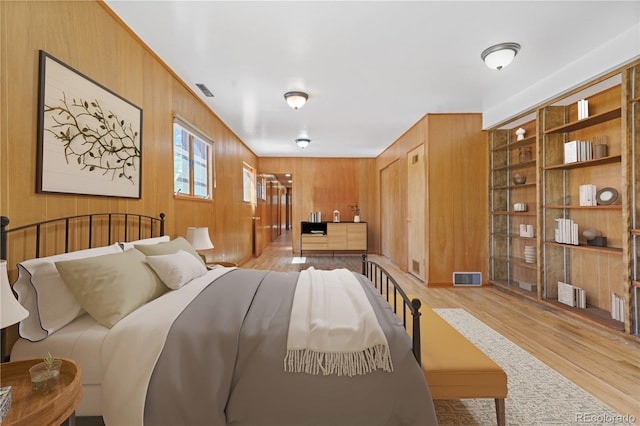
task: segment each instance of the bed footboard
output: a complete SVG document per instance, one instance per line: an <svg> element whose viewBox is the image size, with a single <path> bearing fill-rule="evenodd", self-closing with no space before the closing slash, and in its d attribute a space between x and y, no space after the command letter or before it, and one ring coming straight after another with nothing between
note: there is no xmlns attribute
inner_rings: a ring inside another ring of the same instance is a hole
<svg viewBox="0 0 640 426"><path fill-rule="evenodd" d="M393 311L402 321L406 330L410 323L410 334L412 337L412 350L418 364L421 365L421 353L420 312L421 302L418 298L410 299L394 278L381 266L375 262L368 260L365 254L362 258L362 273L370 279L374 286L392 307ZM412 320L408 321L409 313Z"/></svg>

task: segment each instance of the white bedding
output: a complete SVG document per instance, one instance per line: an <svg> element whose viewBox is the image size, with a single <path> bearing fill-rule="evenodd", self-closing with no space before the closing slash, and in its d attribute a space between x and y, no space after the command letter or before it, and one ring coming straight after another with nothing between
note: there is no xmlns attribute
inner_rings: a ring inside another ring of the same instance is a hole
<svg viewBox="0 0 640 426"><path fill-rule="evenodd" d="M101 363L102 343L110 330L99 324L88 314L84 314L43 340L34 343L24 339L19 339L12 348L11 357L12 361L35 358L43 358L49 351L53 356L74 359L79 365L81 369L81 382L83 386L83 397L76 411L78 416L98 416L102 415L100 392L100 388L102 381Z"/></svg>
<svg viewBox="0 0 640 426"><path fill-rule="evenodd" d="M103 418L106 425L142 425L144 417L144 405L148 384L155 365L164 345L168 331L176 318L189 303L213 280L236 268L216 268L199 277L177 290L166 293L160 297L142 306L118 322L110 331L103 346L103 372L102 397Z"/></svg>
<svg viewBox="0 0 640 426"><path fill-rule="evenodd" d="M14 345L11 354L11 361L33 358L38 358L46 356L48 352L57 357L72 358L81 366L82 384L101 384L101 357L102 343L110 329L100 325L88 314L84 314L73 321L44 340L33 342L21 339Z"/></svg>
<svg viewBox="0 0 640 426"><path fill-rule="evenodd" d="M84 314L43 340L36 342L19 339L12 348L11 361L44 357L49 351L54 356L74 359L80 366L84 394L77 411L78 416L104 416L106 424L123 424L122 420L140 419L134 424L142 424L146 386L170 326L186 305L210 282L234 268L216 268L179 289L168 293L142 306L119 321L113 328L109 329L99 324L89 314Z"/></svg>

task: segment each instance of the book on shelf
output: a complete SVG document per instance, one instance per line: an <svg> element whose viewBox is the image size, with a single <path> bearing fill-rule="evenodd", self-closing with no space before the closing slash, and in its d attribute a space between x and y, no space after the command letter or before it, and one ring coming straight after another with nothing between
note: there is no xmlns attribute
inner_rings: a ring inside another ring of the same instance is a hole
<svg viewBox="0 0 640 426"><path fill-rule="evenodd" d="M534 236L534 229L533 225L529 224L530 225L524 224L520 224L519 227L519 233L520 237L524 237L533 238Z"/></svg>
<svg viewBox="0 0 640 426"><path fill-rule="evenodd" d="M596 186L592 184L579 185L579 206L596 206L597 204L596 193L597 195Z"/></svg>
<svg viewBox="0 0 640 426"><path fill-rule="evenodd" d="M564 144L564 163L572 163L578 161L579 141L575 140L573 141L569 141Z"/></svg>
<svg viewBox="0 0 640 426"><path fill-rule="evenodd" d="M519 288L520 288L527 291L535 291L536 289L536 283L527 281L519 281L518 284Z"/></svg>
<svg viewBox="0 0 640 426"><path fill-rule="evenodd" d="M611 318L617 321L624 322L625 320L625 301L624 297L618 295L611 291L611 303L610 301Z"/></svg>
<svg viewBox="0 0 640 426"><path fill-rule="evenodd" d="M320 223L321 221L321 212L319 211L317 212L313 212L309 213L308 217L308 221L314 223Z"/></svg>
<svg viewBox="0 0 640 426"><path fill-rule="evenodd" d="M556 243L565 244L570 244L576 246L578 245L578 224L570 219L566 219L560 218L555 220L555 235L554 235Z"/></svg>
<svg viewBox="0 0 640 426"><path fill-rule="evenodd" d="M593 145L591 141L573 140L574 141L564 142L564 164L591 160L593 159Z"/></svg>
<svg viewBox="0 0 640 426"><path fill-rule="evenodd" d="M592 142L590 141L580 141L580 145L581 149L580 154L579 161L583 161L592 160L593 158L593 151Z"/></svg>
<svg viewBox="0 0 640 426"><path fill-rule="evenodd" d="M577 102L578 110L578 120L581 120L589 117L588 109L588 100L584 99L582 99Z"/></svg>
<svg viewBox="0 0 640 426"><path fill-rule="evenodd" d="M578 234L578 225L573 220L569 219L559 218L555 220L555 236L555 242L564 244L579 245Z"/></svg>
<svg viewBox="0 0 640 426"><path fill-rule="evenodd" d="M574 287L574 290L576 298L576 304L578 308L586 309L587 306L586 301L586 293L584 289L576 287Z"/></svg>
<svg viewBox="0 0 640 426"><path fill-rule="evenodd" d="M558 281L558 301L571 307L575 307L575 298L573 289L573 285Z"/></svg>
<svg viewBox="0 0 640 426"><path fill-rule="evenodd" d="M576 286L566 283L558 281L558 301L569 306L583 309L587 307L586 298L586 294L585 290Z"/></svg>

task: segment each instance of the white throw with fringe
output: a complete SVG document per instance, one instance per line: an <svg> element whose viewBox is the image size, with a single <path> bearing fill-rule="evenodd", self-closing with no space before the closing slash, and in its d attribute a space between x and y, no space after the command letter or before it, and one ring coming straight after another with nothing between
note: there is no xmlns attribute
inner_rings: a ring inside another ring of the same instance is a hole
<svg viewBox="0 0 640 426"><path fill-rule="evenodd" d="M294 296L287 341L287 351L284 362L285 372L346 376L363 375L379 369L389 372L394 371L387 340L370 303L360 283L350 270L344 269L325 271L311 267L300 272Z"/></svg>

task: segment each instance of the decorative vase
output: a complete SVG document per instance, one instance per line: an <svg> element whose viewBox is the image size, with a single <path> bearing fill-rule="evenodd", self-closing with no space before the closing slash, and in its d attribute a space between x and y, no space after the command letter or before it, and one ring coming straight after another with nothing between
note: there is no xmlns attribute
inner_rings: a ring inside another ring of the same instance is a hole
<svg viewBox="0 0 640 426"><path fill-rule="evenodd" d="M532 152L530 147L526 148L521 148L519 151L519 162L522 163L526 162L531 161L532 157Z"/></svg>
<svg viewBox="0 0 640 426"><path fill-rule="evenodd" d="M522 175L518 173L514 173L512 177L513 183L517 185L521 185L525 183L526 181L526 176Z"/></svg>
<svg viewBox="0 0 640 426"><path fill-rule="evenodd" d="M605 144L596 144L594 147L594 158L596 159L606 157L608 152L608 146Z"/></svg>
<svg viewBox="0 0 640 426"><path fill-rule="evenodd" d="M36 364L29 369L32 386L32 391L42 394L46 394L52 391L58 383L62 361L58 359L55 359L50 367L43 362Z"/></svg>
<svg viewBox="0 0 640 426"><path fill-rule="evenodd" d="M359 215L355 215L354 218L354 222L360 222L360 217Z"/></svg>

